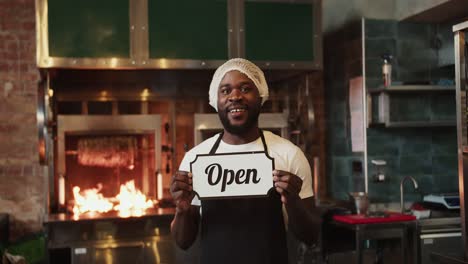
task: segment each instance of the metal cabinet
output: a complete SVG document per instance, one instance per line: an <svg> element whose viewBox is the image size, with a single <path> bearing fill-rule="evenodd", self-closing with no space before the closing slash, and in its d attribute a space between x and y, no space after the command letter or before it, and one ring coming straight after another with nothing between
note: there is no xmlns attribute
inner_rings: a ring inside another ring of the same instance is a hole
<svg viewBox="0 0 468 264"><path fill-rule="evenodd" d="M123 0L81 1L37 0L36 14L38 27L37 34L38 43L37 64L42 68L127 69L214 69L230 58L244 57L254 61L265 69L304 69L313 70L322 68L321 0L208 0L200 1L178 0Z"/></svg>
<svg viewBox="0 0 468 264"><path fill-rule="evenodd" d="M458 260L463 256L463 245L460 222L461 224L460 217L449 217L447 218L433 218L420 220L418 224L418 231L419 245L418 247L419 263L426 264L447 263L440 259L443 257L452 258Z"/></svg>

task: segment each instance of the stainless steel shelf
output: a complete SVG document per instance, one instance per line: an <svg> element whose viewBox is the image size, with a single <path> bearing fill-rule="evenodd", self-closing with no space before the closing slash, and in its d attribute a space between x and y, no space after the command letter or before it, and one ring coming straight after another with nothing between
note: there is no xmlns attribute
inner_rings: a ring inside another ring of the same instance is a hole
<svg viewBox="0 0 468 264"><path fill-rule="evenodd" d="M372 101L377 99L378 117L377 116L378 121L373 121L369 123L370 126L377 125L383 125L388 128L409 127L456 127L456 120L427 120L405 121L396 121L390 120L390 108L391 94L400 93L412 93L413 95L416 93L442 93L444 92L455 93L455 86L429 85L395 85L388 87L381 87L372 90L368 90L368 113L372 113L371 109L373 106ZM369 116L367 120L373 120L373 117Z"/></svg>
<svg viewBox="0 0 468 264"><path fill-rule="evenodd" d="M368 93L377 93L388 92L386 93L395 92L425 92L423 91L430 92L442 92L455 91L455 86L430 85L394 85L396 86L384 87L380 87L376 89L368 90Z"/></svg>
<svg viewBox="0 0 468 264"><path fill-rule="evenodd" d="M456 121L454 120L452 121L401 121L397 122L391 121L386 123L386 127L447 127L456 126Z"/></svg>

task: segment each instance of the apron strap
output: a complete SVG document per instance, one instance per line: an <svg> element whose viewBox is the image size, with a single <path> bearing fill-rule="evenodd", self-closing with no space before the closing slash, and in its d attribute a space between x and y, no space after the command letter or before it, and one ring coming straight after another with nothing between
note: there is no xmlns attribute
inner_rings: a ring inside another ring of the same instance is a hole
<svg viewBox="0 0 468 264"><path fill-rule="evenodd" d="M224 133L224 129L220 134L210 151L209 154L211 155L215 154L215 153L218 148Z"/></svg>

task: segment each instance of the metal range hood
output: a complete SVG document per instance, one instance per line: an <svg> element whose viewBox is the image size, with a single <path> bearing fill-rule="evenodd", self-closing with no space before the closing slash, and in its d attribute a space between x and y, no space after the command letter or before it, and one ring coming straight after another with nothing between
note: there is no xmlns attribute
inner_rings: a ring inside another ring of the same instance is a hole
<svg viewBox="0 0 468 264"><path fill-rule="evenodd" d="M37 64L39 68L98 69L170 69L174 70L187 69L215 69L229 58L242 57L253 61L263 69L290 70L322 70L321 0L236 0L218 1L214 0L186 2L182 4L177 1L161 0L104 0L96 2L89 1L72 3L64 3L54 0L36 0L37 38Z"/></svg>

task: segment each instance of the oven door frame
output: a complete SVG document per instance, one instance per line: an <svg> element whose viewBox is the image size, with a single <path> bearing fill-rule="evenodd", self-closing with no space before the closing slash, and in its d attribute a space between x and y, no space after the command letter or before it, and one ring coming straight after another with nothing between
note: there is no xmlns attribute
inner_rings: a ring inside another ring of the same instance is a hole
<svg viewBox="0 0 468 264"><path fill-rule="evenodd" d="M155 171L161 170L161 115L57 115L57 167L55 176L62 175L65 177L67 175L66 166L66 158L65 141L67 134L74 135L109 135L130 134L154 134L154 150L155 156L154 165Z"/></svg>

